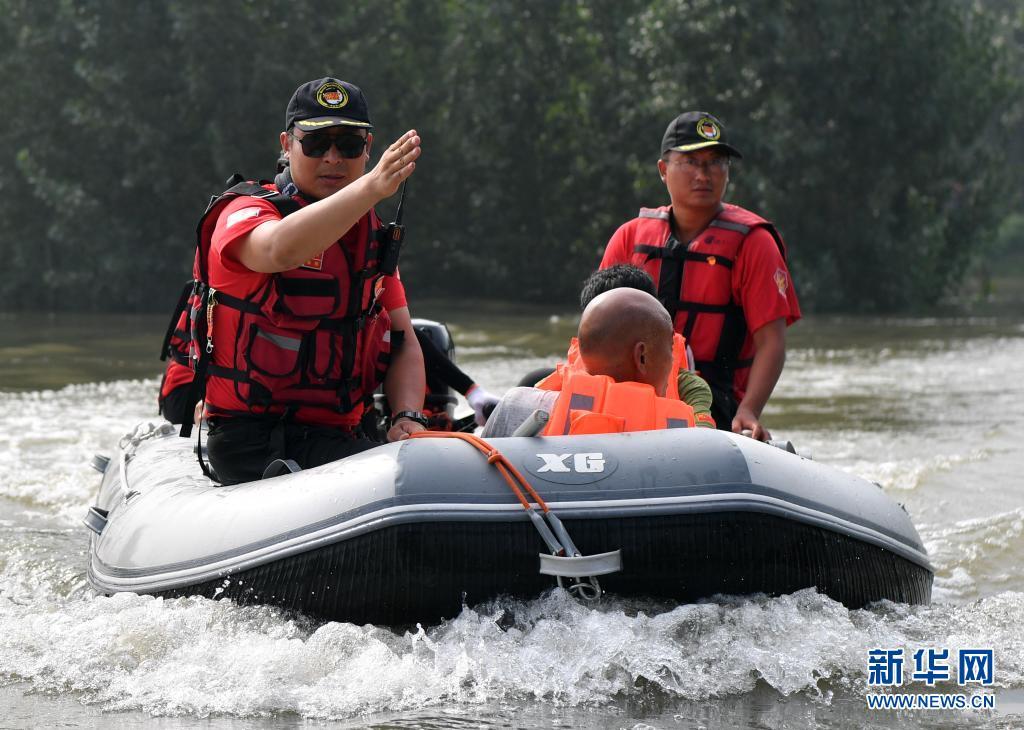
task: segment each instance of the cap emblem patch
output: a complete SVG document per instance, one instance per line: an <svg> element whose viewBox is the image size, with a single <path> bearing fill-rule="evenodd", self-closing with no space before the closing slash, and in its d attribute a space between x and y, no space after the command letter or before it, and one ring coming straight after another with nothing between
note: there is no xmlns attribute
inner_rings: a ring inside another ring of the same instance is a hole
<svg viewBox="0 0 1024 730"><path fill-rule="evenodd" d="M708 117L703 117L697 122L696 129L698 135L707 140L712 141L717 141L721 136L721 130L717 123Z"/></svg>
<svg viewBox="0 0 1024 730"><path fill-rule="evenodd" d="M345 106L348 101L348 93L342 86L334 82L327 82L320 87L316 93L316 100L320 105L329 109L338 109Z"/></svg>

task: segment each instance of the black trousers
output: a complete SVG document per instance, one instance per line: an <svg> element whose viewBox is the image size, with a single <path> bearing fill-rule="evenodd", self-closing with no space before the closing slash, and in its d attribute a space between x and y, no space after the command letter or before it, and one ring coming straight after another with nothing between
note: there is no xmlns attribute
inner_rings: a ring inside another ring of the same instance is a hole
<svg viewBox="0 0 1024 730"><path fill-rule="evenodd" d="M223 485L229 485L260 479L267 466L276 459L292 459L305 469L325 464L380 445L354 432L331 427L304 425L276 418L211 417L207 448L210 463Z"/></svg>

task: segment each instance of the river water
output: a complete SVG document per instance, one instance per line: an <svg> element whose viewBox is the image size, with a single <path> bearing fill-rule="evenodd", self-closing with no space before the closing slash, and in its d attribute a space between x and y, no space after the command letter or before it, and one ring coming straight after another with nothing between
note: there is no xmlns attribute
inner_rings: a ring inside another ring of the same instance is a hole
<svg viewBox="0 0 1024 730"><path fill-rule="evenodd" d="M87 463L94 452L111 453L120 434L153 415L158 366L152 359L163 323L154 317L0 318L0 728L65 726L87 728L490 727L688 728L693 727L1021 727L1024 723L1024 448L1024 320L1017 318L931 319L810 319L791 329L788 365L764 418L776 437L788 438L814 458L876 481L911 513L937 570L932 604L923 608L886 603L854 612L810 590L783 597L725 597L677 607L610 601L593 610L556 592L525 603L501 602L473 607L442 626L399 634L380 627L314 623L270 609L199 599L161 600L133 595L97 596L84 583L88 538L80 522L99 482ZM571 314L477 306L471 313L435 306L416 313L450 321L458 346L459 363L487 388L499 392L559 354L576 325ZM930 688L905 676L907 692L993 694L995 710L884 711L867 709L867 652L874 648L905 649L908 676L916 649L992 648L995 662L992 687L959 686L953 677Z"/></svg>

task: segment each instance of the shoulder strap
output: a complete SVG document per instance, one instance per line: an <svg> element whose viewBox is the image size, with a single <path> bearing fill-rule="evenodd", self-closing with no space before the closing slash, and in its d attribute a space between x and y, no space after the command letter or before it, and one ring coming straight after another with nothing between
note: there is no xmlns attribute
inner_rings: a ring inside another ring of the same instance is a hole
<svg viewBox="0 0 1024 730"><path fill-rule="evenodd" d="M638 218L647 218L663 220L668 220L670 215L669 211L659 208L644 208L639 209Z"/></svg>
<svg viewBox="0 0 1024 730"><path fill-rule="evenodd" d="M787 253L785 245L781 235L773 224L769 222L766 222L760 226L767 230L774 240L784 261L787 259Z"/></svg>

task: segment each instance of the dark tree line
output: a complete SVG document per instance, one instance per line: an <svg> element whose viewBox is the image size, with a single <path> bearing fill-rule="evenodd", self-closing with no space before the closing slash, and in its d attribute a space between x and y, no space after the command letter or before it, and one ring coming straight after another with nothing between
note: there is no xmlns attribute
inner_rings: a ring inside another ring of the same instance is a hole
<svg viewBox="0 0 1024 730"><path fill-rule="evenodd" d="M231 172L271 177L287 99L298 82L334 74L365 88L381 147L410 126L421 131L426 153L409 189L404 277L412 295L472 295L570 302L617 225L666 197L653 169L663 128L681 110L699 108L719 115L746 158L733 168L729 199L774 219L788 240L797 288L809 310L892 311L931 304L957 287L972 266L990 254L1000 225L1022 206L1021 29L1024 15L1017 3L920 0L898 3L768 0L729 4L707 0L527 1L407 0L368 3L155 0L33 3L26 0L0 0L0 92L5 102L0 134L0 246L7 269L0 281L0 309L163 310L188 272L196 217Z"/></svg>

